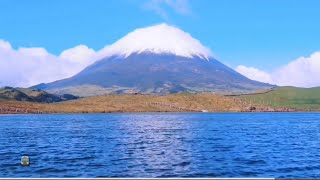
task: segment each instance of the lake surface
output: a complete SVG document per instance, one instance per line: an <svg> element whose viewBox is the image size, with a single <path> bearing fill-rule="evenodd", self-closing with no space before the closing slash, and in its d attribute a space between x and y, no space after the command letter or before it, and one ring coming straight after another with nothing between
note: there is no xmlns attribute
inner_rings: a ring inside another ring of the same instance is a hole
<svg viewBox="0 0 320 180"><path fill-rule="evenodd" d="M0 177L320 177L320 113L174 113L170 114L160 113L150 113L148 114L90 114L68 115L0 115ZM23 154L30 157L31 165L27 167L20 167L20 159Z"/></svg>

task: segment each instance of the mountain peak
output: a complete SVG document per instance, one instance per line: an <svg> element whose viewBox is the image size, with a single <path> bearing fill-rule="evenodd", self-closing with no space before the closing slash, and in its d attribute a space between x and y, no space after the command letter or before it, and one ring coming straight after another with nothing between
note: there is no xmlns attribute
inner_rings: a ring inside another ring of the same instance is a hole
<svg viewBox="0 0 320 180"><path fill-rule="evenodd" d="M134 53L138 53L147 52L159 54L164 53L169 54L173 54L179 56L191 58L196 56L202 59L208 59L212 57L212 53L209 48L205 47L198 40L194 38L189 34L176 27L163 23L160 24L144 28L137 29L127 35L110 46L109 49L112 52L111 55L121 55L127 57Z"/></svg>

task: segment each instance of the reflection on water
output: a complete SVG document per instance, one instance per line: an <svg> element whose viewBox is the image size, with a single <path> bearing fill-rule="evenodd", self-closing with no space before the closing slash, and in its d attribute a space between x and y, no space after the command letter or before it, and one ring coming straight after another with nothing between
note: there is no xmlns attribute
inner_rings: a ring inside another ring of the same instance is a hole
<svg viewBox="0 0 320 180"><path fill-rule="evenodd" d="M318 177L320 172L320 114L312 113L207 113L182 114L176 113L170 114L152 113L148 114L97 114L75 115L0 115L0 177ZM20 167L20 158L23 154L30 156L31 167Z"/></svg>
<svg viewBox="0 0 320 180"><path fill-rule="evenodd" d="M133 118L127 121L121 121L119 125L121 127L121 132L125 135L121 141L120 151L126 152L122 158L126 160L130 159L134 160L130 167L140 166L141 167L148 167L140 169L141 171L136 173L143 175L147 173L150 174L163 174L163 176L171 176L170 172L175 165L176 173L183 175L183 172L190 171L190 167L186 165L190 164L191 158L190 160L192 150L189 144L183 142L188 139L194 139L193 131L188 131L189 127L188 121L178 120L182 117L177 114L171 114L171 120L177 120L177 122L169 122L164 120L163 114L159 115L156 114L152 115L144 115L139 117L139 119ZM159 121L155 120L159 118Z"/></svg>

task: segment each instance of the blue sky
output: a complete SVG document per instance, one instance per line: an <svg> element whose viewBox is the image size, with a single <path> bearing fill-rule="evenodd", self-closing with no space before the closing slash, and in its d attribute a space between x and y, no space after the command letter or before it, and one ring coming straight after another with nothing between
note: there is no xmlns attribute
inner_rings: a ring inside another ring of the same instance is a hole
<svg viewBox="0 0 320 180"><path fill-rule="evenodd" d="M165 18L144 6L147 1L141 0L58 0L51 1L31 0L1 0L0 5L0 38L8 41L15 47L31 47L35 46L44 47L51 53L58 54L66 49L80 44L84 44L95 49L99 49L108 44L112 43L134 29L164 22L175 25L197 38L205 45L211 48L219 59L231 65L245 64L261 68L273 68L300 56L307 55L320 49L320 15L319 11L320 1L316 0L263 0L259 1L253 0L230 0L226 1L204 0L195 0L187 2L191 13L185 14L177 12L172 8L162 5L169 17Z"/></svg>
<svg viewBox="0 0 320 180"><path fill-rule="evenodd" d="M307 57L320 49L320 15L319 10L320 0L234 0L142 0L56 0L52 1L34 0L0 0L0 38L10 43L13 48L24 47L42 47L52 54L58 55L66 49L82 44L99 51L104 46L114 42L136 28L144 27L164 22L174 25L191 34L214 52L217 58L221 61L232 67L243 65L268 72L272 71L302 56Z"/></svg>

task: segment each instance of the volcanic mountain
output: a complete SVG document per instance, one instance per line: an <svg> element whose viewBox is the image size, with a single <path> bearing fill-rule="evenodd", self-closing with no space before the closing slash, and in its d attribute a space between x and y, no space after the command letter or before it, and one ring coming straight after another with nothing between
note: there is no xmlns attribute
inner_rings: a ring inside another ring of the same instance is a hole
<svg viewBox="0 0 320 180"><path fill-rule="evenodd" d="M57 93L70 93L82 96L94 95L112 93L152 93L163 94L185 92L212 92L219 93L246 92L269 88L273 86L272 85L251 80L218 61L213 56L211 51L190 35L175 27L163 24L153 26L136 30L130 33L112 45L108 47L106 56L89 66L73 77L46 84L41 84L33 87L35 88L49 91Z"/></svg>

